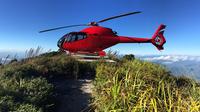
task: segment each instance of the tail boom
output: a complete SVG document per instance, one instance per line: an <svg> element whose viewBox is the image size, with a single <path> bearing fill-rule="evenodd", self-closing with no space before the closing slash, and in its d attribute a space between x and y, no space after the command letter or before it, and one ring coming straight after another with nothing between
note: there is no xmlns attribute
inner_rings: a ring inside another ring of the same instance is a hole
<svg viewBox="0 0 200 112"><path fill-rule="evenodd" d="M139 38L131 37L119 36L119 43L151 43L151 39L147 38Z"/></svg>
<svg viewBox="0 0 200 112"><path fill-rule="evenodd" d="M156 31L152 37L153 38L144 38L130 37L122 36L118 36L119 38L119 43L151 43L159 50L163 50L164 48L163 46L166 42L165 38L163 34L164 34L164 30L166 26L162 24L161 24Z"/></svg>

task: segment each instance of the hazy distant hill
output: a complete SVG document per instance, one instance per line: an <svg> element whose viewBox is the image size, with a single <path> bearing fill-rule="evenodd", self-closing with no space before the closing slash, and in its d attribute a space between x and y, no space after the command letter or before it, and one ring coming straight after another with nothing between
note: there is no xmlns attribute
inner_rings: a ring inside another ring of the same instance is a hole
<svg viewBox="0 0 200 112"><path fill-rule="evenodd" d="M6 51L0 51L0 63L7 63L11 60L15 58L20 59L24 57L24 53L20 52Z"/></svg>
<svg viewBox="0 0 200 112"><path fill-rule="evenodd" d="M15 56L20 58L24 57L25 53L26 52L22 52L8 51L0 51L0 58L3 58L8 56L9 54L9 57L15 57Z"/></svg>
<svg viewBox="0 0 200 112"><path fill-rule="evenodd" d="M178 75L183 75L187 76L200 80L200 56L196 56L180 55L152 55L150 56L139 56L140 59L141 57L141 59L157 63L165 65L173 74Z"/></svg>

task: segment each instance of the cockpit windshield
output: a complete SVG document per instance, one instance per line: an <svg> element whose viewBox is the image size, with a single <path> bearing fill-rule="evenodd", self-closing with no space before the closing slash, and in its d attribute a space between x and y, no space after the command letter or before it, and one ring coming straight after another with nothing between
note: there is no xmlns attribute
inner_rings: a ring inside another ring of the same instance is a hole
<svg viewBox="0 0 200 112"><path fill-rule="evenodd" d="M64 36L58 40L57 45L60 49L61 48L63 43L65 39L65 36Z"/></svg>
<svg viewBox="0 0 200 112"><path fill-rule="evenodd" d="M61 48L63 43L66 42L72 42L84 39L87 37L87 34L83 32L72 32L70 33L65 35L61 38L59 40L57 44L57 46Z"/></svg>

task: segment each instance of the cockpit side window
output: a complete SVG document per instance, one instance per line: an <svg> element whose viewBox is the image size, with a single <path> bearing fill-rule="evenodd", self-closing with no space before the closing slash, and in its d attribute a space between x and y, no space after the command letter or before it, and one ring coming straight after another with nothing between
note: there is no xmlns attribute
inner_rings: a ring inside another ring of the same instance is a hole
<svg viewBox="0 0 200 112"><path fill-rule="evenodd" d="M71 38L69 37L68 37L64 40L67 42L69 42Z"/></svg>
<svg viewBox="0 0 200 112"><path fill-rule="evenodd" d="M84 39L87 37L85 33L75 32L77 33L73 33L67 34L69 35L65 38L65 42L72 42Z"/></svg>
<svg viewBox="0 0 200 112"><path fill-rule="evenodd" d="M83 36L83 38L84 40L87 36L85 33Z"/></svg>
<svg viewBox="0 0 200 112"><path fill-rule="evenodd" d="M76 35L72 35L71 38L70 42L72 42L76 40Z"/></svg>
<svg viewBox="0 0 200 112"><path fill-rule="evenodd" d="M77 34L77 40L85 39L84 38L84 36L80 34Z"/></svg>
<svg viewBox="0 0 200 112"><path fill-rule="evenodd" d="M78 40L80 40L85 39L87 36L85 33L79 33L77 34Z"/></svg>
<svg viewBox="0 0 200 112"><path fill-rule="evenodd" d="M65 42L69 42L71 39L71 34L68 34L66 38L65 37Z"/></svg>

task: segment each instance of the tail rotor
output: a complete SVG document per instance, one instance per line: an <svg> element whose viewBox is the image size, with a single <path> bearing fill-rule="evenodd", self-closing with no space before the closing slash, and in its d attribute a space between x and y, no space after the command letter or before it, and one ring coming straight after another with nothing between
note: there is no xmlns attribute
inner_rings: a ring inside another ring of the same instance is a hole
<svg viewBox="0 0 200 112"><path fill-rule="evenodd" d="M162 24L161 24L156 31L153 36L151 41L153 45L157 47L158 50L162 50L165 48L163 46L166 42L165 38L163 34L164 34L164 31L166 26Z"/></svg>

